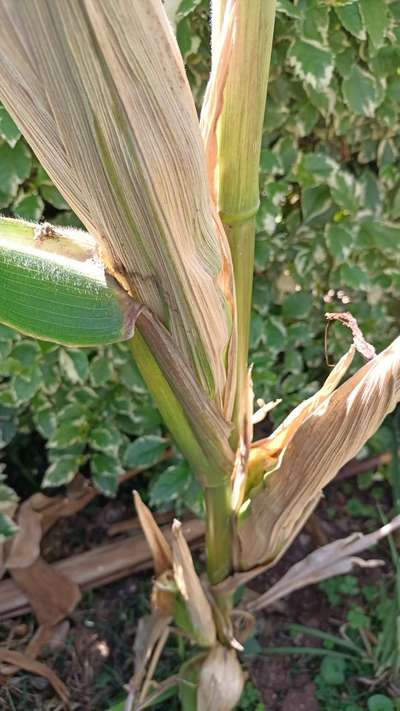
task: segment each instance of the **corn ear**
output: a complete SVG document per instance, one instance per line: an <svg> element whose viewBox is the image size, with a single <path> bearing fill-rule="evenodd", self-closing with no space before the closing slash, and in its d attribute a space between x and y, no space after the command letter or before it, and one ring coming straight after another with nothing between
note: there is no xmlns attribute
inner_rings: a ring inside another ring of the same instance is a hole
<svg viewBox="0 0 400 711"><path fill-rule="evenodd" d="M91 236L82 231L49 226L39 226L23 221L0 218L0 321L30 336L71 346L98 346L128 339L133 335L135 322L141 309L108 273L97 255L96 244Z"/></svg>
<svg viewBox="0 0 400 711"><path fill-rule="evenodd" d="M356 455L366 441L376 431L387 414L393 410L400 398L400 337L385 350L365 365L345 383L329 394L337 378L351 359L351 350L342 360L313 401L307 401L297 408L282 427L258 448L257 442L252 451L259 467L264 457L264 471L269 471L261 485L252 491L242 507L237 523L235 550L235 569L249 570L258 565L275 562L280 558L320 499L323 488L346 462Z"/></svg>
<svg viewBox="0 0 400 711"><path fill-rule="evenodd" d="M206 392L213 397L219 410L230 420L235 351L230 347L235 321L231 268L224 232L210 200L205 159L196 113L183 65L169 22L159 0L128 2L122 0L24 0L0 0L0 97L62 194L100 244L101 255L110 272L138 303L145 305L166 326L184 361L191 365Z"/></svg>

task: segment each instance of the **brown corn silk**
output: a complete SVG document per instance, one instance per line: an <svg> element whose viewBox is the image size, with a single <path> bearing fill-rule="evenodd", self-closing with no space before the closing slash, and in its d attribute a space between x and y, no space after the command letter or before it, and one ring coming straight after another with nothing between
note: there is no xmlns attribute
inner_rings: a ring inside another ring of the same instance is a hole
<svg viewBox="0 0 400 711"><path fill-rule="evenodd" d="M232 384L235 350L230 347L235 320L231 268L225 235L210 199L205 158L195 108L177 45L160 0L133 3L122 0L27 0L0 0L2 20L0 27L0 97L57 187L100 245L102 257L110 271L136 301L148 307L168 329L183 361L191 365L205 391L212 396L219 410L230 420L234 394Z"/></svg>
<svg viewBox="0 0 400 711"><path fill-rule="evenodd" d="M321 497L323 488L346 462L356 455L364 444L378 428L386 415L393 410L400 398L400 337L390 346L360 369L357 373L335 390L337 384L350 365L354 352L354 345L337 365L319 392L296 408L271 436L254 444L250 450L249 467L249 490L238 518L235 542L235 567L239 570L249 570L258 565L277 562L303 525Z"/></svg>

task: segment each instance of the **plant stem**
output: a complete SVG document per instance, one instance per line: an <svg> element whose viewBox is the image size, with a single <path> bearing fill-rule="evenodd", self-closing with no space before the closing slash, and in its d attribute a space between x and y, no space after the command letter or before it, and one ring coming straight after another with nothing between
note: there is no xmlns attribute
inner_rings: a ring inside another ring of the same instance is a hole
<svg viewBox="0 0 400 711"><path fill-rule="evenodd" d="M231 501L231 487L230 480L216 487L206 487L205 492L206 516L206 533L207 567L208 577L211 584L216 585L229 575L231 566L231 540L232 536L231 527L231 518L232 514Z"/></svg>
<svg viewBox="0 0 400 711"><path fill-rule="evenodd" d="M208 462L192 431L182 408L145 340L137 328L131 343L131 349L137 366L148 388L154 399L162 417L178 447L198 476L202 479L209 466Z"/></svg>
<svg viewBox="0 0 400 711"><path fill-rule="evenodd" d="M255 217L259 203L259 163L276 5L275 0L237 0L232 10L235 14L235 41L232 47L227 76L223 94L222 109L217 128L217 197L218 209L229 240L233 261L237 302L237 325L239 341L237 365L237 383L234 421L239 434L243 425L243 417L247 407L247 397L246 388L253 274L255 230ZM224 13L229 10L227 0L214 0L212 30L213 60L218 61L220 44L223 34Z"/></svg>
<svg viewBox="0 0 400 711"><path fill-rule="evenodd" d="M255 236L255 215L246 219L232 223L224 222L224 227L228 237L232 257L235 276L238 329L238 357L237 380L237 393L244 393L246 388L248 364L248 352L250 335L254 256ZM242 408L243 399L239 396L235 400L234 420L238 427L243 415Z"/></svg>

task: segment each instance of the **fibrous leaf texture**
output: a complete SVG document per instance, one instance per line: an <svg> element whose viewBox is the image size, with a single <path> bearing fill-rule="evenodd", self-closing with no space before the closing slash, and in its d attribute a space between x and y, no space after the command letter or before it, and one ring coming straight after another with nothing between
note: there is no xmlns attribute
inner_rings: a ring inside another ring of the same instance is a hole
<svg viewBox="0 0 400 711"><path fill-rule="evenodd" d="M232 403L231 379L233 370L231 341L234 318L231 271L223 230L210 200L204 152L194 104L177 45L160 1L128 2L124 0L26 0L1 0L0 53L0 97L62 194L100 245L102 261L135 301L148 307L166 326L185 361L192 366L201 383L229 419Z"/></svg>
<svg viewBox="0 0 400 711"><path fill-rule="evenodd" d="M356 455L368 438L377 430L385 416L393 410L400 398L400 337L390 346L360 369L356 374L335 390L336 385L349 366L354 352L354 345L337 365L320 391L293 411L277 430L268 438L254 444L250 452L250 471L254 469L253 485L239 515L235 552L237 569L248 570L258 565L277 562L320 499L323 488L346 462ZM265 474L257 484L262 469Z"/></svg>

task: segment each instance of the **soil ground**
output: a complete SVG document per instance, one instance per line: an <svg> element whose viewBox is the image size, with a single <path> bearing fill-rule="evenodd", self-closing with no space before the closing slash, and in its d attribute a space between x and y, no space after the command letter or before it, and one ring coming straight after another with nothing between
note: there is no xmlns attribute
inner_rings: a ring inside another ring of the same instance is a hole
<svg viewBox="0 0 400 711"><path fill-rule="evenodd" d="M81 603L68 620L61 625L58 638L53 641L42 660L58 673L70 691L72 711L105 711L120 698L133 669L133 642L138 619L148 611L148 598L151 582L150 574L129 577L85 594ZM256 653L243 658L247 671L262 700L242 706L250 711L325 711L331 707L319 699L315 680L322 658L311 658L303 655L267 656L264 648L294 645L293 639L286 630L289 623L298 623L337 634L345 620L347 602L332 609L325 592L314 585L292 595L258 617ZM345 482L331 485L317 510L313 525L303 530L282 561L272 570L252 583L252 588L260 593L274 582L294 563L302 558L319 544L342 537L356 530L368 531L380 526L376 516L376 502L368 491L359 491L356 478ZM103 540L107 525L131 516L129 497L121 500L92 505L73 518L59 522L43 544L44 555L49 562L92 547ZM57 711L63 708L48 682L43 678L19 672L12 677L0 674L0 709L7 711ZM17 651L25 648L35 629L35 621L31 614L0 623L0 645ZM177 661L186 654L182 644L173 640L166 648L157 677L162 678L177 671ZM363 586L373 585L383 576L390 580L390 564L381 569L364 569L356 574ZM295 641L303 647L321 645L320 640L302 634ZM366 689L358 678L347 680L351 687L359 691L361 708ZM349 501L357 498L361 503L362 518L349 513ZM390 508L390 487L384 484L381 502L384 509ZM156 708L172 710L179 708L177 701L169 700ZM342 706L338 711L349 708L344 688ZM388 557L384 544L377 557Z"/></svg>

